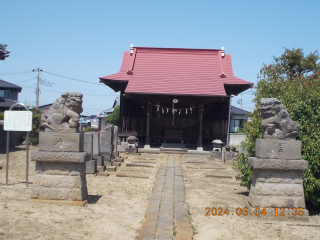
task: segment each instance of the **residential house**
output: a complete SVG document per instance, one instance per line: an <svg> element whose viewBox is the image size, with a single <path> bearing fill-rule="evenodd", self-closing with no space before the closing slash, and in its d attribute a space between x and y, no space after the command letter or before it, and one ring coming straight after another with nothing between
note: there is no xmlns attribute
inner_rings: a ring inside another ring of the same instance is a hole
<svg viewBox="0 0 320 240"><path fill-rule="evenodd" d="M22 88L16 85L5 81L0 79L0 113L4 113L5 110L9 110L10 107L14 104L18 102L18 94L21 92Z"/></svg>

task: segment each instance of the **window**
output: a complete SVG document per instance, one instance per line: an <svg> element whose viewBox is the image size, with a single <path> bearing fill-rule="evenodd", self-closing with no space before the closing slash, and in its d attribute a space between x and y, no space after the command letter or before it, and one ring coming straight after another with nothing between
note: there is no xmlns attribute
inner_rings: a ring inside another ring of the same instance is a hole
<svg viewBox="0 0 320 240"><path fill-rule="evenodd" d="M243 128L243 123L244 119L231 119L230 122L230 133L234 133L239 132L237 131L241 128Z"/></svg>
<svg viewBox="0 0 320 240"><path fill-rule="evenodd" d="M5 98L11 97L10 96L10 90L0 90L0 97Z"/></svg>

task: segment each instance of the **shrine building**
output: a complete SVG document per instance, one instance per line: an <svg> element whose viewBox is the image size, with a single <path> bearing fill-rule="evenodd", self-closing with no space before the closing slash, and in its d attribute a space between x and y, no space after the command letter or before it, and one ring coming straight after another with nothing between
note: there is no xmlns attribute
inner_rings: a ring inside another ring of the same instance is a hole
<svg viewBox="0 0 320 240"><path fill-rule="evenodd" d="M229 144L229 136L231 97L251 88L253 84L234 76L230 54L225 54L224 48L218 49L200 49L166 48L135 47L131 44L130 51L124 51L120 72L100 78L100 82L108 86L116 92L120 91L120 115L119 136L122 142L129 136L136 136L139 140L139 145L145 148L156 147L184 147L201 151L205 147L210 147L213 139L221 139L225 144Z"/></svg>

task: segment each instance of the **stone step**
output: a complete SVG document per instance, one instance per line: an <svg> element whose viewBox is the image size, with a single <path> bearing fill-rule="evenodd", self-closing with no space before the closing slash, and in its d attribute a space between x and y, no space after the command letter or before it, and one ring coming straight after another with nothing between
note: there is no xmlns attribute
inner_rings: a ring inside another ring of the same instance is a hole
<svg viewBox="0 0 320 240"><path fill-rule="evenodd" d="M121 166L121 162L114 162L113 161L112 166Z"/></svg>
<svg viewBox="0 0 320 240"><path fill-rule="evenodd" d="M112 166L112 162L111 161L109 162L106 161L105 164L107 166Z"/></svg>
<svg viewBox="0 0 320 240"><path fill-rule="evenodd" d="M97 166L98 173L99 172L104 172L106 169L106 165L102 166Z"/></svg>
<svg viewBox="0 0 320 240"><path fill-rule="evenodd" d="M207 174L206 177L209 178L207 177L214 178L224 178L233 179L234 176L230 175L215 174Z"/></svg>
<svg viewBox="0 0 320 240"><path fill-rule="evenodd" d="M110 174L109 172L98 172L97 175L100 176L108 177Z"/></svg>
<svg viewBox="0 0 320 240"><path fill-rule="evenodd" d="M107 166L106 169L107 172L115 172L117 168L117 166Z"/></svg>
<svg viewBox="0 0 320 240"><path fill-rule="evenodd" d="M208 162L204 161L187 161L184 163L198 163L205 164Z"/></svg>
<svg viewBox="0 0 320 240"><path fill-rule="evenodd" d="M154 164L150 165L152 164L137 163L126 163L126 166L129 167L146 167L153 168L156 166Z"/></svg>
<svg viewBox="0 0 320 240"><path fill-rule="evenodd" d="M136 160L138 161L134 160L130 162L135 163L144 163L149 164L147 163L154 164L157 162L153 161L148 161Z"/></svg>
<svg viewBox="0 0 320 240"><path fill-rule="evenodd" d="M147 176L138 175L128 174L116 174L116 177L124 177L139 178L150 178Z"/></svg>
<svg viewBox="0 0 320 240"><path fill-rule="evenodd" d="M116 162L124 162L124 158L121 157L117 157L113 160Z"/></svg>

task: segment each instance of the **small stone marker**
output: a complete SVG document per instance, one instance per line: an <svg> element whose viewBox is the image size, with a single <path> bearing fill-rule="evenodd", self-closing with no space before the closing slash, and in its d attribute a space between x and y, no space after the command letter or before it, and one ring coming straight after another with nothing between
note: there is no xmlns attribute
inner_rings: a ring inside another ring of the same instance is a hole
<svg viewBox="0 0 320 240"><path fill-rule="evenodd" d="M84 133L84 142L83 151L88 152L89 152L91 157L90 159L94 159L92 158L93 156L93 134L91 133Z"/></svg>
<svg viewBox="0 0 320 240"><path fill-rule="evenodd" d="M98 155L104 156L106 161L110 161L113 151L113 125L111 124L107 124L104 130L100 132L100 154Z"/></svg>
<svg viewBox="0 0 320 240"><path fill-rule="evenodd" d="M112 172L116 171L117 167L115 166L107 166L106 169L107 172Z"/></svg>
<svg viewBox="0 0 320 240"><path fill-rule="evenodd" d="M87 162L86 163L86 169L85 173L88 174L95 174L97 171L97 161L95 160L91 160Z"/></svg>
<svg viewBox="0 0 320 240"><path fill-rule="evenodd" d="M104 156L95 156L95 154L92 158L92 159L97 161L97 166L104 166Z"/></svg>
<svg viewBox="0 0 320 240"><path fill-rule="evenodd" d="M99 134L98 132L94 132L93 134L92 132L93 138L93 155L95 155L99 156L100 154L100 139Z"/></svg>
<svg viewBox="0 0 320 240"><path fill-rule="evenodd" d="M106 170L106 166L105 165L103 166L97 166L97 171L100 172L104 172Z"/></svg>

